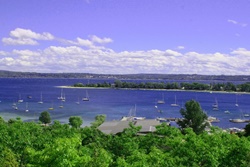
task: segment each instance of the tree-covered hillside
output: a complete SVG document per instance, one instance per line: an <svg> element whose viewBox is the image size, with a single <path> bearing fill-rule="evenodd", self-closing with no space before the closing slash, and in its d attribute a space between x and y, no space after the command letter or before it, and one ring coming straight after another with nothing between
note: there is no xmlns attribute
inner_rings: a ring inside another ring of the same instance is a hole
<svg viewBox="0 0 250 167"><path fill-rule="evenodd" d="M57 121L47 127L34 122L24 122L19 119L12 119L6 122L0 118L0 163L2 167L15 167L19 166L38 167L105 167L136 167L140 166L149 167L165 167L194 166L217 167L217 166L224 167L235 166L246 167L250 165L250 138L242 135L232 134L225 132L217 128L213 128L209 133L205 131L196 135L191 128L185 128L181 131L180 129L169 126L164 123L156 127L156 131L145 135L136 135L141 127L135 126L131 123L129 128L125 129L120 133L115 135L105 134L98 130L95 125L100 124L97 122L90 127L79 128L78 124L73 123L76 117L72 117L69 124L62 124Z"/></svg>
<svg viewBox="0 0 250 167"><path fill-rule="evenodd" d="M247 82L250 81L250 76L248 75L208 75L186 74L104 74L82 73L45 73L29 72L7 71L0 70L0 78L84 78L89 79L93 78L98 79L131 79L136 80L134 79L149 80L188 80L199 81L203 80L216 81L243 81Z"/></svg>

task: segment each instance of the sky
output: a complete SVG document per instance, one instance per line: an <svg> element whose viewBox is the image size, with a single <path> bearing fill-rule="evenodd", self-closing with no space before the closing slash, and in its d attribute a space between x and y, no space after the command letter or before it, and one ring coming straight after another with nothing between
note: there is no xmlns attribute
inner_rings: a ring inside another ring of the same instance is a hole
<svg viewBox="0 0 250 167"><path fill-rule="evenodd" d="M72 73L119 74L137 74L141 73L160 74L191 74L214 75L250 75L250 0L132 0L17 0L0 0L0 70L28 72L57 73Z"/></svg>

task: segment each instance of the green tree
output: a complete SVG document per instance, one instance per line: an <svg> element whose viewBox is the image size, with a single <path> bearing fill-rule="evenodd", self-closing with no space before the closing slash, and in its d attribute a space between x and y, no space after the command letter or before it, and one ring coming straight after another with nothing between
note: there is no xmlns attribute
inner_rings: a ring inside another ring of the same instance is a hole
<svg viewBox="0 0 250 167"><path fill-rule="evenodd" d="M92 123L91 124L92 129L93 128L97 128L99 126L105 121L106 117L106 115L98 115L95 117L95 121Z"/></svg>
<svg viewBox="0 0 250 167"><path fill-rule="evenodd" d="M69 119L69 125L70 125L75 128L80 128L81 124L82 126L83 121L81 117L77 116L71 116Z"/></svg>
<svg viewBox="0 0 250 167"><path fill-rule="evenodd" d="M245 129L245 136L250 136L250 123L249 123L245 126L244 131Z"/></svg>
<svg viewBox="0 0 250 167"><path fill-rule="evenodd" d="M205 121L207 120L207 115L205 114L200 106L200 104L194 100L189 100L191 101L186 102L185 107L187 109L182 108L180 111L180 112L183 117L184 118L178 121L178 125L180 126L182 130L186 128L192 128L193 130L196 134L199 134L204 131L205 127L209 124Z"/></svg>
<svg viewBox="0 0 250 167"><path fill-rule="evenodd" d="M115 85L116 88L121 88L122 86L122 82L119 80L115 80L114 84L115 82Z"/></svg>
<svg viewBox="0 0 250 167"><path fill-rule="evenodd" d="M2 149L1 147L0 154L0 161L1 167L18 167L19 165L17 161L16 156L10 149L6 148Z"/></svg>
<svg viewBox="0 0 250 167"><path fill-rule="evenodd" d="M79 155L78 149L81 145L80 138L76 136L77 137L71 138L59 138L54 141L51 143L46 144L44 149L42 150L37 151L31 148L27 148L26 151L28 157L29 163L28 161L28 166L31 166L44 167L48 166L65 167L65 166L70 167L79 166L80 162L81 164L81 159Z"/></svg>
<svg viewBox="0 0 250 167"><path fill-rule="evenodd" d="M40 121L46 125L47 124L51 122L51 118L50 115L48 111L44 111L40 114L39 121Z"/></svg>

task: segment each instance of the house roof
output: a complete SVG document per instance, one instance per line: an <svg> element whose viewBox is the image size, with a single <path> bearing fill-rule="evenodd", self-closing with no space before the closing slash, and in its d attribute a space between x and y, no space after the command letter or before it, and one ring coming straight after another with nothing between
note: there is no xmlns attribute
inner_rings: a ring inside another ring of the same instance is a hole
<svg viewBox="0 0 250 167"><path fill-rule="evenodd" d="M104 133L109 134L115 134L123 131L125 128L129 128L129 123L132 121L112 121L108 122L105 122L97 128L100 130ZM140 131L138 132L144 132L142 133L148 132L152 132L156 130L155 126L162 124L158 121L154 119L146 119L144 120L139 120L133 121L134 125L136 126L140 126L142 127Z"/></svg>

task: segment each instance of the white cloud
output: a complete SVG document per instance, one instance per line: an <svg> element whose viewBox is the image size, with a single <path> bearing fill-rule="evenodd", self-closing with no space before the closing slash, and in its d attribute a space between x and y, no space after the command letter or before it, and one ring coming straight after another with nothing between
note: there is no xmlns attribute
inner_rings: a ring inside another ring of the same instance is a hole
<svg viewBox="0 0 250 167"><path fill-rule="evenodd" d="M186 48L183 46L178 46L177 48L178 50L182 50Z"/></svg>
<svg viewBox="0 0 250 167"><path fill-rule="evenodd" d="M101 46L113 41L109 38L102 38L95 36L90 36L89 39L85 39L78 37L74 40L59 39L66 45L60 46L55 44L42 49L33 50L27 49L21 50L15 49L11 51L0 51L0 62L1 70L25 71L44 72L77 72L100 73L126 74L129 73L153 73L176 74L226 74L230 75L249 74L250 70L250 51L244 48L240 48L233 50L228 54L216 52L217 53L205 53L191 52L183 53L169 49L163 50L145 50L116 52L111 49ZM19 30L11 33L11 38L3 38L4 43L15 44L28 44L33 45L37 44L37 40L42 40L51 39L50 35L34 33L31 31L21 31ZM178 49L184 49L185 47L179 45Z"/></svg>
<svg viewBox="0 0 250 167"><path fill-rule="evenodd" d="M77 44L81 46L85 46L90 48L93 47L93 43L89 40L82 39L78 37L76 40L78 42L74 44Z"/></svg>
<svg viewBox="0 0 250 167"><path fill-rule="evenodd" d="M249 24L243 23L241 23L237 21L230 19L226 20L230 23L241 26L241 27L245 27Z"/></svg>
<svg viewBox="0 0 250 167"><path fill-rule="evenodd" d="M0 66L1 64L3 68L4 66L7 67L5 70L10 70L9 66L15 65L15 60L11 57L4 57L6 58L1 58L0 61Z"/></svg>
<svg viewBox="0 0 250 167"><path fill-rule="evenodd" d="M229 23L238 24L238 22L234 20L229 19L227 20Z"/></svg>
<svg viewBox="0 0 250 167"><path fill-rule="evenodd" d="M11 52L15 55L22 56L26 56L30 57L35 56L40 56L41 55L39 51L33 52L35 51L27 50L16 50L16 49Z"/></svg>
<svg viewBox="0 0 250 167"><path fill-rule="evenodd" d="M91 41L94 42L101 44L104 44L113 42L114 41L110 38L100 38L94 35L92 36L91 37Z"/></svg>
<svg viewBox="0 0 250 167"><path fill-rule="evenodd" d="M178 52L171 50L166 50L165 53L165 55L170 56L181 56L182 54Z"/></svg>
<svg viewBox="0 0 250 167"><path fill-rule="evenodd" d="M1 51L0 49L0 56L6 56L10 53L3 51Z"/></svg>
<svg viewBox="0 0 250 167"><path fill-rule="evenodd" d="M3 38L2 41L4 44L9 45L38 45L38 42L32 39L28 38L16 38L18 39L14 38Z"/></svg>
<svg viewBox="0 0 250 167"><path fill-rule="evenodd" d="M26 29L16 28L16 29L10 32L10 37L4 38L3 37L2 42L6 45L38 45L37 39L38 40L53 40L54 38L55 37L51 34L47 32L40 33L36 33L28 29Z"/></svg>
<svg viewBox="0 0 250 167"><path fill-rule="evenodd" d="M51 34L47 32L39 33L34 32L28 29L16 28L16 29L10 32L10 36L14 38L21 39L25 38L29 38L39 40L53 40L54 38L55 37Z"/></svg>
<svg viewBox="0 0 250 167"><path fill-rule="evenodd" d="M91 38L89 39L83 39L79 37L78 36L75 40L71 40L59 39L59 41L67 45L72 45L81 46L92 49L98 49L96 50L103 49L107 49L103 46L101 46L95 45L95 43L103 45L104 44L105 44L109 43L113 41L111 38L100 38L94 35L89 37Z"/></svg>
<svg viewBox="0 0 250 167"><path fill-rule="evenodd" d="M170 50L162 51L158 50L138 51L128 52L130 51L119 52L100 50L84 49L78 46L61 47L57 46L51 46L45 49L37 51L25 50L14 50L7 54L17 56L15 57L0 57L0 64L3 68L15 70L23 70L41 72L79 72L123 74L130 73L143 73L188 74L229 74L227 75L244 74L250 70L249 64L250 60L250 51L243 48L236 49L229 54L217 53L204 54L195 52L190 52L183 54Z"/></svg>
<svg viewBox="0 0 250 167"><path fill-rule="evenodd" d="M239 56L243 56L250 57L250 51L246 50L248 49L243 48L239 48L231 52L232 55ZM243 58L242 60L244 60Z"/></svg>

